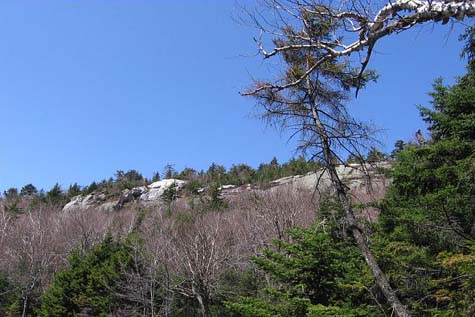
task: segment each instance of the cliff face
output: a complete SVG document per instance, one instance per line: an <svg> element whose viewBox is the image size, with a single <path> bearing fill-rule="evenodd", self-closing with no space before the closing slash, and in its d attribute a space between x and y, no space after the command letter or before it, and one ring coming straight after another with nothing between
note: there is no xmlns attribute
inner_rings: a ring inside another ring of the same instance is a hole
<svg viewBox="0 0 475 317"><path fill-rule="evenodd" d="M165 179L146 186L142 186L122 191L119 197L108 197L107 192L94 192L85 196L81 195L74 197L64 206L63 211L70 211L81 209L97 208L106 211L117 210L130 203L136 203L146 205L158 205L163 203L162 197L166 190L174 186L178 196L183 194L187 181L176 179ZM337 170L340 176L351 191L356 202L366 203L382 198L387 187L391 181L385 176L384 170L391 167L389 162L379 162L363 166L356 164L338 165ZM224 185L219 188L220 198L230 199L234 196L251 191L262 192L284 187L296 189L314 190L319 193L331 194L331 187L329 174L322 169L315 172L302 175L298 175L277 179L265 185L249 184L239 186L233 185ZM203 188L197 191L200 195L207 191Z"/></svg>

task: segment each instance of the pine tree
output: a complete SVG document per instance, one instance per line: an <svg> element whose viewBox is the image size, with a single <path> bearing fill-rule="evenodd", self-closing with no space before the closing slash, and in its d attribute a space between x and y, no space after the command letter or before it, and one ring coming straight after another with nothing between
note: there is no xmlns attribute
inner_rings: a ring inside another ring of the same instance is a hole
<svg viewBox="0 0 475 317"><path fill-rule="evenodd" d="M473 316L475 312L475 248L475 153L475 68L469 59L467 75L457 78L455 85L445 86L440 78L435 81L432 95L432 107L420 107L421 116L427 124L432 139L421 145L405 145L396 152L396 163L392 172L393 183L382 209L381 218L381 231L378 240L378 253L386 272L398 283L401 295L408 298L414 312L421 315L442 316Z"/></svg>

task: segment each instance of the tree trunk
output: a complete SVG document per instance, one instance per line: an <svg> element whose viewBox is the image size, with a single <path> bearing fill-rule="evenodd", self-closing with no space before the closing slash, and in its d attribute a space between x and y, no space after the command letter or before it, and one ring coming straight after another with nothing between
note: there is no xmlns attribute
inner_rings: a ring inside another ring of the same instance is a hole
<svg viewBox="0 0 475 317"><path fill-rule="evenodd" d="M26 315L28 304L28 295L25 295L23 302L22 309L22 317L26 317L28 315Z"/></svg>
<svg viewBox="0 0 475 317"><path fill-rule="evenodd" d="M198 301L200 306L201 312L202 317L209 317L211 316L209 306L209 302L206 297L201 296L203 295L197 294L196 297Z"/></svg>
<svg viewBox="0 0 475 317"><path fill-rule="evenodd" d="M315 106L312 106L312 112L314 123L322 142L323 154L325 165L330 177L332 185L336 192L338 200L343 208L345 217L353 237L358 247L371 271L376 283L380 289L389 305L391 305L394 313L399 317L410 317L409 313L400 301L395 292L390 285L385 275L380 268L369 247L366 238L358 224L352 208L351 202L347 192L346 187L340 178L337 172L334 161L334 156L331 150L329 140L325 129L320 120Z"/></svg>
<svg viewBox="0 0 475 317"><path fill-rule="evenodd" d="M194 286L194 282L192 286L192 291L199 304L202 317L211 317L211 314L209 304L209 295L208 297L206 291L202 292L200 287L197 291L195 284Z"/></svg>
<svg viewBox="0 0 475 317"><path fill-rule="evenodd" d="M390 285L385 275L382 271L369 248L366 238L358 224L356 219L344 185L337 174L334 165L329 170L330 177L333 185L337 191L337 197L343 208L345 214L345 218L349 226L353 237L368 266L369 266L376 283L385 297L388 303L389 303L398 317L408 317L410 316L405 307L400 301L395 292Z"/></svg>

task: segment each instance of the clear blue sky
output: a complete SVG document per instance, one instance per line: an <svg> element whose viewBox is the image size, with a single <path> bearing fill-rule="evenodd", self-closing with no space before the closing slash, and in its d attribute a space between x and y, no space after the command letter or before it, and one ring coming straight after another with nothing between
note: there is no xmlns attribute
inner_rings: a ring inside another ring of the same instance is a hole
<svg viewBox="0 0 475 317"><path fill-rule="evenodd" d="M264 75L267 67L259 57L244 57L257 52L252 39L257 30L237 24L232 18L237 8L232 1L197 2L57 0L30 1L2 0L0 4L0 191L12 186L20 187L28 183L47 189L57 182L65 187L74 182L84 185L112 176L116 170L136 169L150 177L154 171L162 171L165 164L173 163L178 170L186 166L205 170L212 161L229 167L236 163L246 163L255 167L275 156L282 162L292 157L294 144L278 132L268 128L252 117L253 103L237 94L250 83L251 75ZM381 77L378 83L370 85L351 106L354 113L386 130L381 139L389 151L396 139L410 139L415 131L422 127L415 105L427 102L432 80L439 75L451 79L465 70L458 56L461 45L457 40L461 27L457 26L453 29L428 26L388 38L379 44L371 67L378 69Z"/></svg>

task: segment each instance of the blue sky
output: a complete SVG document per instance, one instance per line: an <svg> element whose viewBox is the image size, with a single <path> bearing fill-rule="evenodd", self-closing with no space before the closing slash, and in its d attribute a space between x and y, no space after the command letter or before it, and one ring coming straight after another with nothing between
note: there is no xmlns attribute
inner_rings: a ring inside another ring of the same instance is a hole
<svg viewBox="0 0 475 317"><path fill-rule="evenodd" d="M256 51L252 38L258 34L256 30L236 23L231 17L236 14L236 4L230 1L197 2L58 0L29 1L3 0L0 4L0 183L0 191L12 186L20 187L28 183L47 189L57 182L65 187L74 182L84 185L112 176L116 170L137 169L148 177L171 162L178 170L187 167L206 169L212 161L229 167L237 163L246 163L255 167L260 163L270 161L274 155L282 162L294 155L294 144L287 141L287 136L265 126L253 116L253 102L238 95L249 83L252 76L265 76L269 67L254 55ZM416 109L416 104L426 104L434 77L443 76L451 83L453 77L464 72L464 63L459 58L461 44L456 40L463 26L457 25L451 28L426 26L385 39L377 47L371 67L379 70L380 80L360 93L359 99L350 103L353 113L385 130L380 138L389 151L396 139L411 139L416 130L423 127Z"/></svg>

